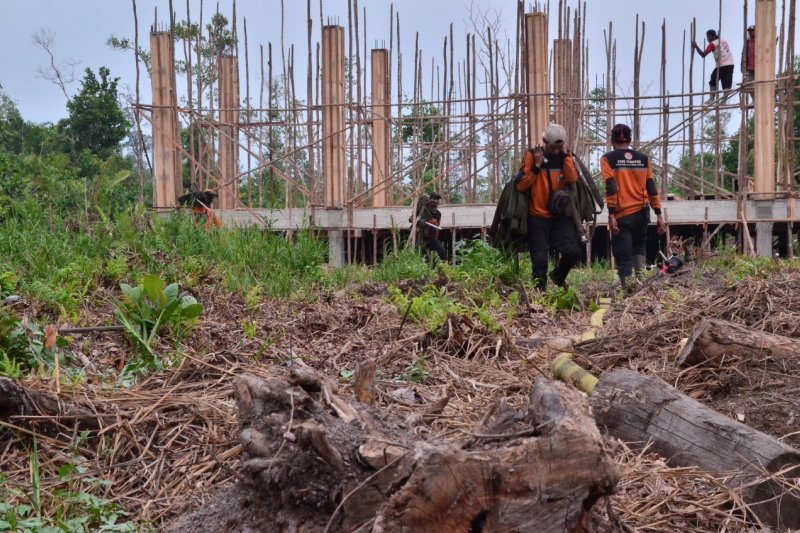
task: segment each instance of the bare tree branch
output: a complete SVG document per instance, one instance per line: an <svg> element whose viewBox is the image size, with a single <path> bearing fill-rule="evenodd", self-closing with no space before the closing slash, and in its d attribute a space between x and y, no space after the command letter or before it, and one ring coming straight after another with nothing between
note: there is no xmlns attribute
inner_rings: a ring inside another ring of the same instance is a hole
<svg viewBox="0 0 800 533"><path fill-rule="evenodd" d="M73 83L77 78L74 70L81 62L70 57L59 64L56 63L54 52L55 33L49 28L45 27L32 34L31 38L33 43L43 49L49 57L50 61L50 65L46 67L39 67L36 72L43 78L53 83L59 87L67 100L69 100L69 95L66 88L68 84Z"/></svg>

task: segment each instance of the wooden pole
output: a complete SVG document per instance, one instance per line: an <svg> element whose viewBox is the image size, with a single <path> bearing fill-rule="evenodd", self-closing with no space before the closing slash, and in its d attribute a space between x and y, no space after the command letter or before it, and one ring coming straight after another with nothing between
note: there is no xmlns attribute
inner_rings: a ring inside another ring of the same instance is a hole
<svg viewBox="0 0 800 533"><path fill-rule="evenodd" d="M526 73L528 146L535 146L541 143L540 138L542 133L549 123L549 111L550 107L548 65L548 40L547 17L543 12L525 14L525 42L526 50L525 59Z"/></svg>
<svg viewBox="0 0 800 533"><path fill-rule="evenodd" d="M775 24L776 4L775 0L756 0L756 11L755 24L758 29L756 33L755 54L757 58L755 72L755 109L754 113L755 129L754 163L755 167L755 193L775 192L775 165L774 161L775 151L775 132L774 128L775 108L775 45L776 31ZM764 198L762 193L759 198Z"/></svg>
<svg viewBox="0 0 800 533"><path fill-rule="evenodd" d="M633 92L633 145L637 147L640 145L641 131L640 100L640 81L641 65L645 36L645 22L641 21L641 42L639 31L639 17L637 13L636 20L635 47L634 50L634 69Z"/></svg>
<svg viewBox="0 0 800 533"><path fill-rule="evenodd" d="M150 39L151 45L152 73L151 77L153 101L153 122L157 125L153 134L154 186L154 208L171 208L177 206L177 187L180 182L180 160L173 146L178 140L177 100L174 71L174 41L170 32L152 31Z"/></svg>
<svg viewBox="0 0 800 533"><path fill-rule="evenodd" d="M238 205L237 199L239 191L238 184L239 153L238 132L239 113L238 92L238 57L231 55L224 55L219 57L219 75L218 79L219 103L219 165L222 185L219 191L219 208L224 209L235 209Z"/></svg>
<svg viewBox="0 0 800 533"><path fill-rule="evenodd" d="M693 79L694 63L694 50L690 48L689 53L690 57L688 82L689 94L689 111L688 138L689 168L688 199L695 199L696 188L695 177L695 157L694 134L694 126L695 122L694 111ZM696 37L696 19L693 18L691 25L690 36L690 41L695 43Z"/></svg>
<svg viewBox="0 0 800 533"><path fill-rule="evenodd" d="M323 113L323 175L326 182L325 207L330 208L341 208L344 200L344 182L346 173L345 146L344 87L344 27L331 25L323 27L323 41L322 45L323 59L322 81Z"/></svg>
<svg viewBox="0 0 800 533"><path fill-rule="evenodd" d="M250 96L249 52L247 27L246 18L243 18L244 45L245 55L245 93L246 119L249 123L253 118ZM246 149L248 153L247 160L247 172L246 185L247 205L253 207L252 166L252 157L248 154L252 151L251 146L251 135L246 135Z"/></svg>
<svg viewBox="0 0 800 533"><path fill-rule="evenodd" d="M313 102L314 90L313 80L312 35L313 21L311 13L311 0L307 0L307 77L306 100L307 104L306 108L308 159L308 168L309 172L308 183L308 188L310 192L309 202L315 204L317 200L316 195L316 166L314 145L315 145L314 139Z"/></svg>
<svg viewBox="0 0 800 533"><path fill-rule="evenodd" d="M390 151L389 153L391 109L390 101L389 66L389 51L385 49L373 49L371 53L371 59L372 141L372 164L373 207L383 207L392 205L392 189L389 170Z"/></svg>

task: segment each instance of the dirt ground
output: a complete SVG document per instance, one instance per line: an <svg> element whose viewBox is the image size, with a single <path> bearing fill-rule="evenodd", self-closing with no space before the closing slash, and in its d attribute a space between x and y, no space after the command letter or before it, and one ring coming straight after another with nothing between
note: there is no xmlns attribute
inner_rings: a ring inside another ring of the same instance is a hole
<svg viewBox="0 0 800 533"><path fill-rule="evenodd" d="M42 463L45 489L58 487L57 469L69 457L77 457L93 474L113 481L105 495L137 517L174 532L201 531L203 522L221 524L229 531L268 531L279 523L246 494L234 488L237 468L243 459L230 380L245 373L266 378L286 368L297 357L326 377L339 380L341 395L348 395L351 374L359 361L374 360L378 368L379 408L403 417L419 438L444 435L459 439L457 430L471 430L494 403L503 400L512 406L522 406L536 376L551 377L552 349L523 349L515 344L520 339L575 336L588 328L590 311L566 313L520 305L497 333L488 332L479 322L454 317L435 335L409 320L387 299L387 287L372 282L321 295L317 302L271 300L249 308L241 298L212 287L199 296L205 310L200 325L190 334L181 364L127 389L109 386L104 376L108 368L120 368L131 349L120 333L74 336L70 348L81 354L87 382L74 386L74 401L115 416L117 421L102 436L75 447L66 436L41 441L40 448L50 458ZM613 303L595 340L576 345L575 360L596 374L621 367L659 376L695 399L800 448L800 360L775 360L755 354L744 360L731 361L721 369L681 368L674 363L680 342L702 316L720 318L800 339L800 271L785 271L769 280L747 280L728 288L721 273L708 272L702 277L688 267L677 276L654 283L635 296ZM686 468L671 468L655 453L635 453L617 442L617 459L626 472L615 496L595 508L597 526L608 531L750 531L758 527L743 509L738 496L709 474ZM10 479L25 483L29 466L25 447L7 432L0 436L0 463ZM112 312L106 304L86 309L83 325L102 323ZM447 394L451 399L440 415L422 418L424 408ZM47 379L31 378L25 383L40 390L55 388ZM157 351L171 354L175 346L161 340ZM599 292L588 286L582 293L587 300ZM199 509L202 513L191 519L181 517Z"/></svg>

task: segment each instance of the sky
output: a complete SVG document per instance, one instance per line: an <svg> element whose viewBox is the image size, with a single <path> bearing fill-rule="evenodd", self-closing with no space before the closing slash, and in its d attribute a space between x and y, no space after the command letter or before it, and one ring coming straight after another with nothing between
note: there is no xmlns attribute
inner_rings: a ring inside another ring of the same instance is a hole
<svg viewBox="0 0 800 533"><path fill-rule="evenodd" d="M50 63L46 52L32 43L32 34L44 28L52 32L56 63L74 62L79 80L85 68L109 67L113 76L121 78L120 85L123 92L132 91L135 83L135 66L133 54L110 49L106 44L108 36L133 37L134 27L131 0L0 0L3 28L0 32L0 86L17 104L24 119L36 122L56 121L66 116L65 97L57 86L36 73ZM683 35L695 17L701 46L706 29L719 25L719 4L717 0L616 0L612 2L589 0L587 4L590 88L605 71L604 31L612 19L617 42L618 80L624 92L632 80L633 48L636 12L646 24L642 81L642 91L652 95L658 90L661 50L661 23L666 20L668 45L667 74L670 92L680 92ZM516 1L507 0L395 0L393 9L400 14L403 58L413 58L415 32L419 32L420 46L429 66L432 57L440 61L444 36L448 34L450 22L454 24L456 57L464 57L464 39L470 11L496 10L501 21L500 31L513 39ZM277 54L280 49L280 0L238 0L236 5L240 36L243 18L247 19L253 94L257 94L257 77L252 72L258 53L258 45L272 42ZM285 43L297 45L296 79L299 85L305 85L306 25L306 1L285 0ZM367 48L389 45L389 1L385 0L360 0L359 9L367 8ZM742 1L723 0L721 35L727 39L737 58L742 45ZM148 45L147 32L157 10L160 22L167 19L168 0L137 0L141 43ZM323 20L347 26L347 0L323 0ZM315 41L319 40L319 0L311 2ZM695 90L706 86L700 66L703 60L696 57ZM143 74L141 85L142 102L150 102L149 79ZM219 0L219 10L231 18L231 0ZM179 19L185 16L186 1L174 0ZM205 19L216 7L217 1L204 0ZM189 0L194 19L200 10L200 0ZM77 92L80 86L78 80L67 87L70 94ZM550 38L556 36L556 19L551 18ZM750 0L749 23L754 19L754 0ZM713 56L707 56L706 70L713 68ZM741 81L737 66L734 82ZM553 12L559 2L551 0ZM778 23L781 5L778 1Z"/></svg>

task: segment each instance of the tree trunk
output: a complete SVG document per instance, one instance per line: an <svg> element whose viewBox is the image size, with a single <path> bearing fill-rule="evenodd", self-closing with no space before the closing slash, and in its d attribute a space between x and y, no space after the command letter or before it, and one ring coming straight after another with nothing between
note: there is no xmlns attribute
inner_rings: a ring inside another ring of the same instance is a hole
<svg viewBox="0 0 800 533"><path fill-rule="evenodd" d="M755 357L759 358L767 356L786 358L800 358L800 340L785 337L756 330L737 324L721 320L703 318L696 326L681 351L676 362L680 365L685 364L694 365L703 363L718 366L732 359L750 359Z"/></svg>
<svg viewBox="0 0 800 533"><path fill-rule="evenodd" d="M4 377L0 377L0 421L6 421L51 436L61 432L69 435L76 424L79 430L96 430L101 428L103 416L77 406L58 396L50 393L31 389L14 380Z"/></svg>
<svg viewBox="0 0 800 533"><path fill-rule="evenodd" d="M620 475L609 447L595 426L585 396L559 383L539 379L533 386L528 412L519 412L503 404L487 416L481 428L464 441L450 442L443 440L418 441L401 421L374 408L356 413L354 420L347 424L331 410L338 397L326 391L325 381L313 388L292 386L293 378L266 380L240 375L234 383L241 427L241 442L249 457L240 471L255 509L269 516L272 531L302 530L361 531L586 531L589 521L588 514L596 500L613 492ZM201 522L206 530L224 530L231 522L216 523L208 509L216 506L212 503L181 521L172 531L192 531Z"/></svg>
<svg viewBox="0 0 800 533"><path fill-rule="evenodd" d="M655 376L644 376L625 369L602 374L591 397L592 407L598 427L606 427L610 434L634 446L644 447L651 441L653 450L663 456L674 466L696 466L705 471L730 475L725 483L734 488L741 488L744 499L759 518L766 523L779 528L800 528L800 488L795 483L800 476L800 452L770 436L729 418L682 394ZM782 475L766 476L788 468L792 469Z"/></svg>

